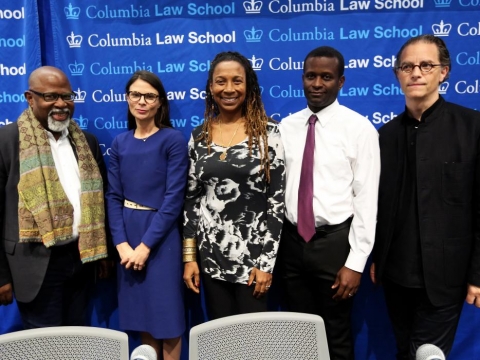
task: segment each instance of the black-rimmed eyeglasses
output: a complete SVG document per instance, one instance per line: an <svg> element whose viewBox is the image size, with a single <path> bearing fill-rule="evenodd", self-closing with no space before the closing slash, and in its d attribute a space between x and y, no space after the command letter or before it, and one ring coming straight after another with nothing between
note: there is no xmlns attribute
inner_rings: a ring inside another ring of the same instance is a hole
<svg viewBox="0 0 480 360"><path fill-rule="evenodd" d="M131 101L136 102L140 101L141 97L143 96L146 102L150 104L154 103L157 99L159 96L159 95L152 93L141 93L134 91L130 91L126 93L128 97Z"/></svg>
<svg viewBox="0 0 480 360"><path fill-rule="evenodd" d="M74 100L76 96L77 95L73 92L65 93L61 94L49 92L43 93L30 89L28 91L42 97L47 102L53 102L57 101L59 97L64 101L66 102L70 102Z"/></svg>
<svg viewBox="0 0 480 360"><path fill-rule="evenodd" d="M418 67L422 73L427 73L431 71L435 67L442 66L442 64L433 64L425 62L422 62L422 63L415 65L411 63L405 63L396 68L396 69L408 74L412 72L416 68L414 67Z"/></svg>

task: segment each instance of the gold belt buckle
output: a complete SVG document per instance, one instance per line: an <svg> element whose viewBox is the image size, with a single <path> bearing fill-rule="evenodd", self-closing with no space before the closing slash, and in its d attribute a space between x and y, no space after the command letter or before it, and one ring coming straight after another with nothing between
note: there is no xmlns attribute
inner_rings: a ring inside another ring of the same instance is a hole
<svg viewBox="0 0 480 360"><path fill-rule="evenodd" d="M124 201L124 205L125 207L134 209L141 210L155 211L156 209L146 206L141 205L129 200L125 199Z"/></svg>

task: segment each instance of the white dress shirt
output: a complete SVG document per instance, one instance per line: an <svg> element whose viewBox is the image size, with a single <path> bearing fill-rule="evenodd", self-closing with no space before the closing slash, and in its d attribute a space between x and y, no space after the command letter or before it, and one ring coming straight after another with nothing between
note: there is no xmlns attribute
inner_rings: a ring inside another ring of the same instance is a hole
<svg viewBox="0 0 480 360"><path fill-rule="evenodd" d="M77 160L73 151L72 146L68 138L68 130L64 130L57 141L48 130L47 133L51 148L51 150L59 180L65 192L67 197L74 209L72 231L72 240L78 238L78 226L80 222L81 214L80 200L81 190L80 174ZM66 244L63 241L60 245Z"/></svg>
<svg viewBox="0 0 480 360"><path fill-rule="evenodd" d="M378 187L380 171L380 157L377 131L367 118L339 104L337 100L316 114L318 118L315 127L314 180L314 195L313 204L315 220L315 226L340 224L353 215L349 236L350 252L345 264L346 268L362 273L374 243L377 209ZM279 127L285 151L286 179L286 191L285 195L286 217L292 224L297 225L298 193L304 148L306 140L309 117L313 114L310 109L306 108L283 119Z"/></svg>

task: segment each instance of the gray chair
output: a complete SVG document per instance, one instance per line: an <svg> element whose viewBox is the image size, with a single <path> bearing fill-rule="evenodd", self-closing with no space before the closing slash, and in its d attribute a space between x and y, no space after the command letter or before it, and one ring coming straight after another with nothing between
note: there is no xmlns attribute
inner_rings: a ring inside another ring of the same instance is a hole
<svg viewBox="0 0 480 360"><path fill-rule="evenodd" d="M0 335L0 359L17 360L125 360L129 360L128 338L127 334L122 332L103 328L72 326L67 326L63 327L52 327L20 331L2 335Z"/></svg>
<svg viewBox="0 0 480 360"><path fill-rule="evenodd" d="M295 359L302 360L330 360L323 319L319 316L309 314L289 312L265 312L236 315L210 321L193 327L190 332L189 360L281 360L286 359L291 360Z"/></svg>

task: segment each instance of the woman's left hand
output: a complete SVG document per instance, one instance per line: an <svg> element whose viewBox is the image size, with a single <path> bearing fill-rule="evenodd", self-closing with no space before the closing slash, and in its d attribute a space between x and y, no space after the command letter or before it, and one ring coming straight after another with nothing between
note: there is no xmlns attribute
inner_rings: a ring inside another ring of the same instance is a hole
<svg viewBox="0 0 480 360"><path fill-rule="evenodd" d="M254 297L259 298L265 295L268 291L271 285L272 281L272 274L270 273L264 272L254 267L251 273L249 278L248 285L249 287L255 280L255 288L253 294Z"/></svg>
<svg viewBox="0 0 480 360"><path fill-rule="evenodd" d="M150 253L150 248L147 246L142 242L135 249L129 258L127 263L125 267L127 268L125 269L129 269L132 267L134 271L135 270L139 271L143 269L144 269L147 260Z"/></svg>

